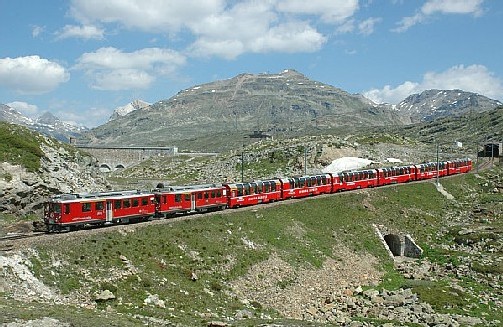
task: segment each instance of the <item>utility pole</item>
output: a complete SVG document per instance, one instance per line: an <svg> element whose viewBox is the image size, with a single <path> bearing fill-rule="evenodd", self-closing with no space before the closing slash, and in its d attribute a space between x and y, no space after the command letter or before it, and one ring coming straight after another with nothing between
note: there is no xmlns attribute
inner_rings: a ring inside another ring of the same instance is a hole
<svg viewBox="0 0 503 327"><path fill-rule="evenodd" d="M436 154L436 158L437 162L436 167L436 181L437 187L439 184L439 143L437 143Z"/></svg>
<svg viewBox="0 0 503 327"><path fill-rule="evenodd" d="M308 175L307 174L307 148L305 145L304 150L304 176Z"/></svg>
<svg viewBox="0 0 503 327"><path fill-rule="evenodd" d="M244 150L242 150L241 157L241 182L244 183Z"/></svg>

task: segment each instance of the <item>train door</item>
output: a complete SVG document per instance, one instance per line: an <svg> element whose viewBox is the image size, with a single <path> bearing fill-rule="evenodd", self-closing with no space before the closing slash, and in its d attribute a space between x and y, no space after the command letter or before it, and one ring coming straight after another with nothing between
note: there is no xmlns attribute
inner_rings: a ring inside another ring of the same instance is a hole
<svg viewBox="0 0 503 327"><path fill-rule="evenodd" d="M106 203L106 222L112 222L113 217L112 202L113 201L109 200Z"/></svg>
<svg viewBox="0 0 503 327"><path fill-rule="evenodd" d="M189 210L194 211L196 210L196 193L191 193L191 209Z"/></svg>

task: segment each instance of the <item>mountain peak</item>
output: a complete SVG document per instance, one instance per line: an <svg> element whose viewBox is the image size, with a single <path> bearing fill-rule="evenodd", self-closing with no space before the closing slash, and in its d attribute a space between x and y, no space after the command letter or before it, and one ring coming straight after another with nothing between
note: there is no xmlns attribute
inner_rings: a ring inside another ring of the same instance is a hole
<svg viewBox="0 0 503 327"><path fill-rule="evenodd" d="M49 125L54 124L61 121L60 119L51 113L47 111L48 112L45 112L40 116L37 118L36 122L41 124L45 124Z"/></svg>
<svg viewBox="0 0 503 327"><path fill-rule="evenodd" d="M117 118L125 116L134 111L138 110L147 109L151 104L146 102L142 100L136 99L129 103L124 106L119 107L115 109L112 115L109 120L109 121L117 119Z"/></svg>
<svg viewBox="0 0 503 327"><path fill-rule="evenodd" d="M409 96L397 105L397 109L407 113L416 119L412 121L430 121L440 117L451 116L457 116L471 111L482 112L501 105L501 102L486 97L482 95L457 89L451 90L428 89L418 94L413 94Z"/></svg>

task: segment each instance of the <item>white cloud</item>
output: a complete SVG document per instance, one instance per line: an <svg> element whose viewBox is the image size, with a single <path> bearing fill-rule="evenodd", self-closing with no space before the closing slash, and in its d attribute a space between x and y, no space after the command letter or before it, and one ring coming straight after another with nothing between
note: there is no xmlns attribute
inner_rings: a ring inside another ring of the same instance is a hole
<svg viewBox="0 0 503 327"><path fill-rule="evenodd" d="M90 25L78 26L70 25L66 25L61 30L56 33L58 39L74 38L91 39L96 39L100 40L104 39L104 29L101 29L95 26Z"/></svg>
<svg viewBox="0 0 503 327"><path fill-rule="evenodd" d="M33 26L32 31L32 36L33 38L37 38L44 30L46 28L39 26Z"/></svg>
<svg viewBox="0 0 503 327"><path fill-rule="evenodd" d="M282 12L298 14L304 14L320 16L321 20L327 23L341 23L354 15L359 8L357 0L312 0L308 1L302 0L279 0L276 7L277 7L278 11Z"/></svg>
<svg viewBox="0 0 503 327"><path fill-rule="evenodd" d="M371 17L363 21L358 24L358 29L360 34L369 35L373 33L376 24L382 21L382 19L380 18Z"/></svg>
<svg viewBox="0 0 503 327"><path fill-rule="evenodd" d="M480 16L483 12L482 5L485 0L428 0L420 9L415 15L403 18L400 22L397 23L398 26L391 31L398 32L403 32L415 25L424 22L428 17L437 13L444 14L471 14L475 16Z"/></svg>
<svg viewBox="0 0 503 327"><path fill-rule="evenodd" d="M92 87L101 90L117 90L140 89L148 88L157 76L173 74L179 67L185 64L186 58L178 52L169 49L151 48L146 48L133 52L127 53L115 48L109 47L99 49L95 52L91 53L85 53L77 60L77 64L74 68L84 71L92 80Z"/></svg>
<svg viewBox="0 0 503 327"><path fill-rule="evenodd" d="M317 30L317 26L323 24L343 24L354 15L359 8L357 0L251 0L241 1L219 0L172 0L168 1L150 0L112 0L104 2L100 0L72 0L70 14L84 25L93 24L115 24L120 27L165 34L172 37L181 32L190 32L194 38L192 44L187 46L187 50L191 55L202 56L218 56L229 59L233 59L246 52L310 52L318 50L326 41L327 37ZM370 34L376 21L368 20L360 25L359 33Z"/></svg>
<svg viewBox="0 0 503 327"><path fill-rule="evenodd" d="M485 0L428 0L421 8L421 12L426 15L430 15L438 12L446 14L468 14L479 15L483 12L481 6L484 1Z"/></svg>
<svg viewBox="0 0 503 327"><path fill-rule="evenodd" d="M40 94L47 93L57 88L62 83L69 81L70 74L60 64L35 56L26 56L28 57L6 58L0 59L0 85L22 94Z"/></svg>
<svg viewBox="0 0 503 327"><path fill-rule="evenodd" d="M422 82L414 82L408 81L394 88L388 84L381 89L373 89L363 93L366 97L378 103L398 103L404 99L409 95L431 89L448 89L446 90L458 89L481 94L490 98L499 100L503 99L503 84L502 80L496 77L484 65L471 65L466 67L463 65L454 66L443 72L438 73L434 72L428 72L424 74Z"/></svg>
<svg viewBox="0 0 503 327"><path fill-rule="evenodd" d="M199 21L207 17L220 13L225 7L225 0L172 0L168 1L150 0L73 0L71 6L70 13L78 20L86 24L97 21L105 23L117 23L127 28L138 28L145 31L160 32L178 32L187 23Z"/></svg>
<svg viewBox="0 0 503 327"><path fill-rule="evenodd" d="M99 72L94 75L94 82L92 87L99 90L111 90L115 91L119 90L142 89L147 89L155 78L153 75L145 71L134 69L118 69L104 72Z"/></svg>
<svg viewBox="0 0 503 327"><path fill-rule="evenodd" d="M33 118L38 114L38 107L35 105L29 104L25 102L19 101L13 101L15 102L6 103L6 105L16 110L26 116Z"/></svg>

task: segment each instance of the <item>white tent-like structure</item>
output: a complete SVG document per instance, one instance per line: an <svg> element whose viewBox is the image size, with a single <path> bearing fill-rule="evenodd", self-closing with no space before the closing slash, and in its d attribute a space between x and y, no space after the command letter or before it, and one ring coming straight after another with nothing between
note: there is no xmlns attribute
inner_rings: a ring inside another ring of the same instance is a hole
<svg viewBox="0 0 503 327"><path fill-rule="evenodd" d="M331 164L323 169L323 173L335 173L350 170L355 170L363 168L367 166L373 162L368 159L361 158L355 157L343 157L333 160Z"/></svg>

